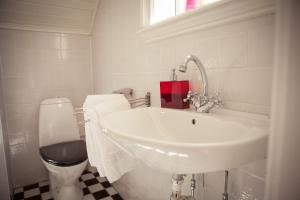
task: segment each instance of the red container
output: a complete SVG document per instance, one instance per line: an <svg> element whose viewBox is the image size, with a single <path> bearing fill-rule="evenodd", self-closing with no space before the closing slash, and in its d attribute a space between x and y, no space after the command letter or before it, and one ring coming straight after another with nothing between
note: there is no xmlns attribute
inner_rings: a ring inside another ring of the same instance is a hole
<svg viewBox="0 0 300 200"><path fill-rule="evenodd" d="M185 81L172 81L160 82L161 105L162 108L171 108L182 109L189 108L189 102L183 102L183 99L185 99L189 90L189 81L187 80L183 80Z"/></svg>

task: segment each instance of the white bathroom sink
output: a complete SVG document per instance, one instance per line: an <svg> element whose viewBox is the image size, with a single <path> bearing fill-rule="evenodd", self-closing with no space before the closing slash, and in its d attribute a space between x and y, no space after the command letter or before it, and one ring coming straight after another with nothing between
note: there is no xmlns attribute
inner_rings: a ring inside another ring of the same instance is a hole
<svg viewBox="0 0 300 200"><path fill-rule="evenodd" d="M111 114L107 116L100 122L103 130L108 136L123 147L134 156L139 159L152 168L163 170L172 173L200 173L234 168L239 166L256 160L265 158L267 148L268 128L268 122L267 117L263 116L231 111L222 109L217 109L211 113L196 113L191 110L179 110L150 107L117 112Z"/></svg>

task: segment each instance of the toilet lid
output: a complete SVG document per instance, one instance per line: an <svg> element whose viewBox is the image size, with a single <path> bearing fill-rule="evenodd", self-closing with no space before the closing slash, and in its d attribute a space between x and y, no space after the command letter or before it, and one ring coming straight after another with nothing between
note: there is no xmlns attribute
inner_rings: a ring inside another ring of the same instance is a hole
<svg viewBox="0 0 300 200"><path fill-rule="evenodd" d="M87 159L87 154L86 145L84 141L80 140L75 140L77 141L72 141L60 143L42 147L40 149L40 154L45 161L51 164L58 166L71 166L76 165L83 162Z"/></svg>

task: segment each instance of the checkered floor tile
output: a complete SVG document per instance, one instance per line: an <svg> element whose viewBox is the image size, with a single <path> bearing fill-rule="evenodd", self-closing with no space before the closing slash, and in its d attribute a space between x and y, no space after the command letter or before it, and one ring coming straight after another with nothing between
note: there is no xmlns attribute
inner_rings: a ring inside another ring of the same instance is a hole
<svg viewBox="0 0 300 200"><path fill-rule="evenodd" d="M84 171L80 178L79 177L79 182L84 194L83 200L123 200L116 190L112 186L105 177L100 177L98 172L94 168L90 168L89 170ZM49 183L49 181L42 182L14 189L14 200L51 200L53 199L49 191Z"/></svg>

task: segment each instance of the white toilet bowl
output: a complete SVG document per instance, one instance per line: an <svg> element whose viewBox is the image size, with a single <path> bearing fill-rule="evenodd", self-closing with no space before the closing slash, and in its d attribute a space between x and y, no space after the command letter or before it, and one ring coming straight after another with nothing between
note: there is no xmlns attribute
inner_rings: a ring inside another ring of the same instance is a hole
<svg viewBox="0 0 300 200"><path fill-rule="evenodd" d="M69 99L63 98L55 98L53 99L47 99L43 101L40 106L39 123L39 135L40 155L42 160L49 172L50 186L50 191L55 200L81 200L83 196L83 193L79 185L78 179L87 165L87 155L85 142L80 139L79 131L76 119L74 115L74 109Z"/></svg>
<svg viewBox="0 0 300 200"><path fill-rule="evenodd" d="M50 187L51 192L54 199L57 200L81 200L83 196L83 194L82 190L79 185L78 180L78 178L81 174L85 168L87 164L87 160L77 165L69 167L61 167L50 164L43 160L43 162L49 171Z"/></svg>

